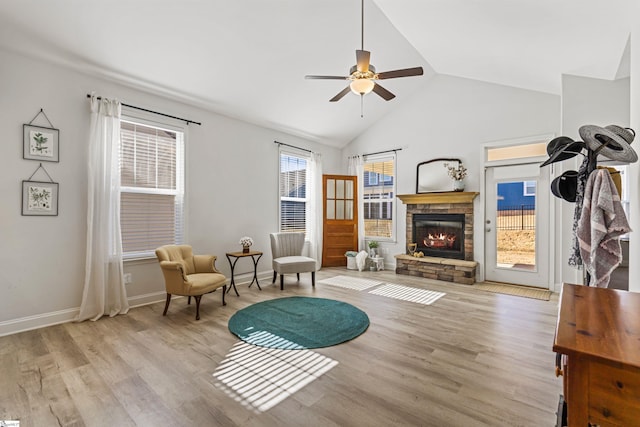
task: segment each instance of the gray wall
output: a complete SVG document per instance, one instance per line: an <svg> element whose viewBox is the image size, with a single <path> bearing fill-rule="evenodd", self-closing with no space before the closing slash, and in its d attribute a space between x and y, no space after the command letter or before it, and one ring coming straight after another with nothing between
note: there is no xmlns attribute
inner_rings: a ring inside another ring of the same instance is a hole
<svg viewBox="0 0 640 427"><path fill-rule="evenodd" d="M578 131L581 126L588 124L603 126L614 124L622 126L630 126L630 77L612 81L567 75L563 75L562 80L562 135L570 137L575 140L581 140ZM563 237L556 240L556 254L555 279L556 283L583 283L582 271L568 265L568 261L573 239L573 230L574 204L559 199L555 199L556 218L563 219L556 222L556 235ZM583 156L577 156L573 159L559 162L553 166L553 177L561 175L565 170L577 170L583 160Z"/></svg>
<svg viewBox="0 0 640 427"><path fill-rule="evenodd" d="M418 163L439 157L455 157L461 159L468 169L465 191L484 191L480 170L483 166L483 143L516 139L537 135L557 134L560 128L560 97L553 95L445 75L436 75L408 102L354 140L345 149L345 156L367 153L402 147L397 156L397 194L415 194L416 168ZM406 207L399 200L396 211L397 225L397 242L381 244L385 258L385 262L391 266L395 263L394 255L406 252L405 225ZM482 270L483 246L475 244L474 259L479 262ZM476 214L474 241L479 241L483 229ZM476 197L474 209L478 212L482 210L481 197Z"/></svg>
<svg viewBox="0 0 640 427"><path fill-rule="evenodd" d="M72 319L80 305L84 278L86 234L86 211L87 141L89 125L89 108L86 94L94 91L100 95L121 100L127 103L202 122L202 126L192 125L188 127L187 153L186 240L197 252L218 254L217 266L228 276L229 268L224 252L239 249L238 240L243 235L253 236L255 243L254 248L266 252L259 265L261 271L270 273L271 263L268 233L278 229L278 149L275 140L303 147L322 153L325 173L340 173L342 166L340 150L232 119L106 80L79 73L59 66L0 50L0 127L4 130L0 153L3 163L0 173L0 192L3 201L0 207L0 335ZM60 131L60 163L42 163L51 176L60 186L58 217L21 217L21 181L27 179L38 166L38 161L22 160L22 125L29 122L41 108ZM132 305L164 299L164 283L156 259L148 261L126 262L125 271L133 274L133 283L126 287ZM239 273L247 273L253 266L238 263Z"/></svg>

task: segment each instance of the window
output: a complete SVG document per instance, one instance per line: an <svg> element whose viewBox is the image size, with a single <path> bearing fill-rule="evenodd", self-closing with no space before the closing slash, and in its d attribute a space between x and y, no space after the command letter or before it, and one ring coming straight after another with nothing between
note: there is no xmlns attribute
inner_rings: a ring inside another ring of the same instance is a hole
<svg viewBox="0 0 640 427"><path fill-rule="evenodd" d="M535 196L536 194L536 181L524 181L523 184L523 190L524 188L523 195L526 196Z"/></svg>
<svg viewBox="0 0 640 427"><path fill-rule="evenodd" d="M395 240L395 207L394 203L395 195L395 153L378 156L368 156L365 161L364 167L363 186L363 202L365 229L365 238L374 238L380 240Z"/></svg>
<svg viewBox="0 0 640 427"><path fill-rule="evenodd" d="M307 196L309 157L304 155L295 154L280 150L279 175L280 218L280 231L285 232L306 232L307 220L306 216L308 199Z"/></svg>
<svg viewBox="0 0 640 427"><path fill-rule="evenodd" d="M121 142L120 157L121 179L121 228L124 259L129 259L155 256L155 248L167 244L179 244L183 242L184 150L184 133L181 131L158 127L122 118L121 123Z"/></svg>

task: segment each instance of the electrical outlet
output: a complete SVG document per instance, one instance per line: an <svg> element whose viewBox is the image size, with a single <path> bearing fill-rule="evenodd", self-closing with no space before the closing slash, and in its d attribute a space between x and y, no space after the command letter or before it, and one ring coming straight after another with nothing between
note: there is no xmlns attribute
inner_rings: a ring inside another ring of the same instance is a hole
<svg viewBox="0 0 640 427"><path fill-rule="evenodd" d="M131 284L132 282L132 274L130 273L125 273L124 276L124 283L127 284Z"/></svg>

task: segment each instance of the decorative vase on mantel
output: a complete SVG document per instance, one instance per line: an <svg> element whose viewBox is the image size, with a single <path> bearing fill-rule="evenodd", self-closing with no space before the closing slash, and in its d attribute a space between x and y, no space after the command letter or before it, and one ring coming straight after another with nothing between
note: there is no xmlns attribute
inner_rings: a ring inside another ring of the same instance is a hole
<svg viewBox="0 0 640 427"><path fill-rule="evenodd" d="M465 185L464 180L453 180L453 191L460 192L464 191L465 187Z"/></svg>

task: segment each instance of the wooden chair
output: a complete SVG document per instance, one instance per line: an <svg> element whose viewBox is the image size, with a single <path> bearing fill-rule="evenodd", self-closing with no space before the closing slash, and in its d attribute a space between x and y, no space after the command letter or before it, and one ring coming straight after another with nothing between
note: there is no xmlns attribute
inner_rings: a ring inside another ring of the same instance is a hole
<svg viewBox="0 0 640 427"><path fill-rule="evenodd" d="M280 289L284 290L284 274L297 274L298 282L300 279L300 273L311 272L312 282L312 286L315 287L315 282L316 260L310 257L302 256L302 252L305 238L304 233L298 232L283 232L270 234L272 256L272 264L274 272L272 284L274 284L278 273L280 276Z"/></svg>
<svg viewBox="0 0 640 427"><path fill-rule="evenodd" d="M167 295L165 308L163 313L165 317L173 295L187 296L190 305L192 295L196 301L196 320L200 319L199 311L202 295L213 292L222 286L222 304L226 305L225 299L226 287L226 277L215 268L215 261L217 257L212 255L193 255L191 245L166 245L156 249L155 253L159 261L165 280Z"/></svg>

